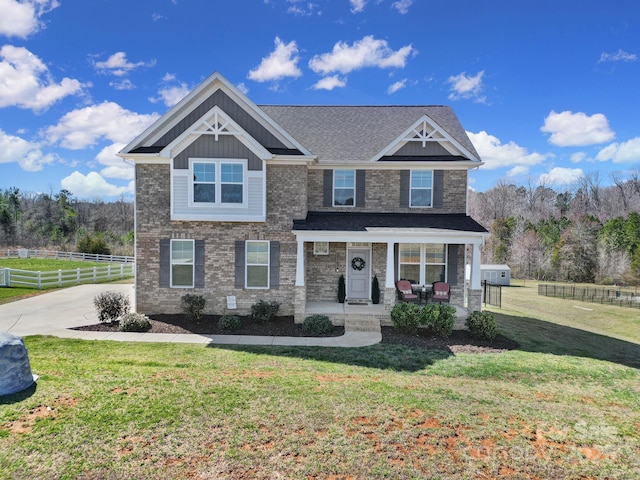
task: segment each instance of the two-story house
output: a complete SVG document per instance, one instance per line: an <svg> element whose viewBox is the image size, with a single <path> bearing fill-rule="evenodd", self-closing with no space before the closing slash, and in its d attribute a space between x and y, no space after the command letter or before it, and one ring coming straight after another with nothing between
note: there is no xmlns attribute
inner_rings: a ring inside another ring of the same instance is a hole
<svg viewBox="0 0 640 480"><path fill-rule="evenodd" d="M234 299L239 314L246 314L257 300L276 300L281 304L280 313L294 315L297 322L304 320L308 303L336 303L339 277L344 275L347 300L370 300L373 276L379 280L383 308L387 313L397 300L395 282L405 278L420 286L441 280L451 285L451 303L473 310L481 310L480 251L488 231L467 215L468 171L482 165L479 156L452 110L446 106L300 106L256 105L221 75L214 73L122 150L120 156L135 163L136 310L142 313L176 313L184 293L203 295L207 301L206 313L228 313L228 296ZM470 281L465 285L465 267L470 264Z"/></svg>

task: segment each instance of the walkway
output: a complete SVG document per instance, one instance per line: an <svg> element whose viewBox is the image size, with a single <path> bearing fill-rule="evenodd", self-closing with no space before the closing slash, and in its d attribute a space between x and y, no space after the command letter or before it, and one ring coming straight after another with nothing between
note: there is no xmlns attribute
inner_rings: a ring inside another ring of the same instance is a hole
<svg viewBox="0 0 640 480"><path fill-rule="evenodd" d="M118 291L128 295L133 300L133 284L87 284L54 291L6 304L0 306L0 331L23 337L31 335L49 335L62 338L72 338L90 340L102 340L144 342L188 343L222 345L274 345L297 346L346 347L363 347L381 342L381 334L377 332L347 332L341 337L292 337L231 335L171 334L137 333L129 332L99 332L71 330L75 327L99 323L93 302L95 296L104 291Z"/></svg>

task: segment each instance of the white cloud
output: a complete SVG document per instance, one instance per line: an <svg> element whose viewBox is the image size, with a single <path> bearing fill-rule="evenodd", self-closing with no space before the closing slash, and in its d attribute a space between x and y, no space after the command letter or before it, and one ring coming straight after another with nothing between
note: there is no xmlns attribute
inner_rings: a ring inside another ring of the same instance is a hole
<svg viewBox="0 0 640 480"><path fill-rule="evenodd" d="M275 50L261 60L260 65L254 69L250 71L247 78L258 82L275 81L287 77L292 77L296 78L302 75L301 71L297 66L297 62L299 61L297 44L294 40L286 44L282 42L280 38L276 36L275 41Z"/></svg>
<svg viewBox="0 0 640 480"><path fill-rule="evenodd" d="M109 83L109 85L117 90L131 90L135 89L135 85L129 79L125 78L117 81L113 81Z"/></svg>
<svg viewBox="0 0 640 480"><path fill-rule="evenodd" d="M311 88L317 90L327 90L331 91L335 88L341 88L346 86L347 82L345 78L342 78L338 75L334 75L332 76L328 76L323 78L314 84Z"/></svg>
<svg viewBox="0 0 640 480"><path fill-rule="evenodd" d="M406 87L407 79L402 79L404 80L397 81L388 87L387 94L392 94Z"/></svg>
<svg viewBox="0 0 640 480"><path fill-rule="evenodd" d="M365 5L366 7L367 0L350 0L351 7L351 12L354 13L359 13L363 11L364 11Z"/></svg>
<svg viewBox="0 0 640 480"><path fill-rule="evenodd" d="M244 82L240 82L240 83L236 85L236 88L245 95L248 95L249 91L249 89Z"/></svg>
<svg viewBox="0 0 640 480"><path fill-rule="evenodd" d="M482 81L485 71L480 71L474 76L469 76L464 72L448 78L447 83L451 84L451 92L448 97L450 100L471 99L478 103L486 103L486 97L482 95L484 87Z"/></svg>
<svg viewBox="0 0 640 480"><path fill-rule="evenodd" d="M134 168L131 164L127 163L121 158L115 155L126 146L124 143L115 143L105 147L96 155L96 159L100 164L106 166L100 172L101 176L108 178L113 178L129 180L134 180Z"/></svg>
<svg viewBox="0 0 640 480"><path fill-rule="evenodd" d="M125 109L115 103L106 101L102 103L71 111L63 116L57 124L46 129L45 134L48 141L54 143L59 141L61 146L71 149L82 149L94 145L98 140L103 138L113 142L128 143L134 136L136 132L141 132L160 116L156 113L147 115L135 113Z"/></svg>
<svg viewBox="0 0 640 480"><path fill-rule="evenodd" d="M156 64L155 60L148 62L144 62L142 61L133 63L127 60L125 52L120 51L113 54L105 61L95 62L94 66L100 73L111 74L117 76L123 76L140 67L147 66L152 66Z"/></svg>
<svg viewBox="0 0 640 480"><path fill-rule="evenodd" d="M629 53L620 49L614 53L607 53L603 52L600 57L598 63L605 62L617 62L621 61L626 62L635 62L638 58L636 54Z"/></svg>
<svg viewBox="0 0 640 480"><path fill-rule="evenodd" d="M569 185L575 183L580 178L584 176L583 170L578 168L574 168L554 167L547 173L539 175L539 184L550 185Z"/></svg>
<svg viewBox="0 0 640 480"><path fill-rule="evenodd" d="M403 68L406 64L409 55L416 52L411 45L405 46L396 51L390 48L386 40L376 39L372 36L366 36L350 45L345 42L339 42L335 44L332 51L314 56L309 62L309 66L314 72L326 75L337 72L344 74L367 67L388 68Z"/></svg>
<svg viewBox="0 0 640 480"><path fill-rule="evenodd" d="M572 163L579 163L583 161L587 158L587 154L584 152L576 152L572 154L571 153L570 160Z"/></svg>
<svg viewBox="0 0 640 480"><path fill-rule="evenodd" d="M25 38L43 28L43 24L40 20L41 16L58 7L61 4L56 0L25 0L21 1L13 0L0 0L0 31L0 35L4 35L8 37L17 36L15 37Z"/></svg>
<svg viewBox="0 0 640 480"><path fill-rule="evenodd" d="M33 172L42 170L45 165L55 162L55 156L51 154L43 154L38 144L29 142L20 137L8 134L0 129L0 164L16 162L23 170Z"/></svg>
<svg viewBox="0 0 640 480"><path fill-rule="evenodd" d="M604 148L596 155L596 159L600 161L613 161L613 163L621 163L640 162L640 137L636 137L625 142L619 143L613 143Z"/></svg>
<svg viewBox="0 0 640 480"><path fill-rule="evenodd" d="M36 110L42 110L46 109L59 100L67 96L81 93L85 85L74 79L64 78L58 84L53 80L46 66L39 58L23 47L17 47L10 45L4 45L0 50L0 107L13 106Z"/></svg>
<svg viewBox="0 0 640 480"><path fill-rule="evenodd" d="M172 107L185 97L191 90L186 83L182 83L179 85L173 86L169 86L162 88L158 91L159 97L154 97L148 98L152 103L156 103L161 100L167 107Z"/></svg>
<svg viewBox="0 0 640 480"><path fill-rule="evenodd" d="M106 196L118 196L134 192L134 183L132 180L126 187L122 186L118 186L108 183L98 172L90 172L86 175L74 170L72 174L66 177L61 180L61 187L69 191L76 197L88 197L92 198Z"/></svg>
<svg viewBox="0 0 640 480"><path fill-rule="evenodd" d="M400 13L403 14L407 14L409 8L412 4L414 0L398 0L393 3L392 6L394 8Z"/></svg>
<svg viewBox="0 0 640 480"><path fill-rule="evenodd" d="M545 133L550 133L549 143L562 147L571 146L584 146L603 143L609 141L615 138L615 134L609 127L608 121L605 115L599 113L589 116L582 112L574 113L570 111L566 111L558 113L552 110L545 120L544 126L540 130Z"/></svg>
<svg viewBox="0 0 640 480"><path fill-rule="evenodd" d="M295 15L304 16L310 16L315 13L318 15L322 15L322 11L318 9L319 5L314 3L303 0L287 0L287 2L291 4L287 10L287 12Z"/></svg>
<svg viewBox="0 0 640 480"><path fill-rule="evenodd" d="M512 167L511 175L518 173L526 173L529 167L540 164L553 155L549 154L542 154L535 152L531 153L525 148L512 141L508 143L504 144L496 137L487 133L486 131L481 131L477 133L466 132L485 164L481 169L494 170L492 169Z"/></svg>

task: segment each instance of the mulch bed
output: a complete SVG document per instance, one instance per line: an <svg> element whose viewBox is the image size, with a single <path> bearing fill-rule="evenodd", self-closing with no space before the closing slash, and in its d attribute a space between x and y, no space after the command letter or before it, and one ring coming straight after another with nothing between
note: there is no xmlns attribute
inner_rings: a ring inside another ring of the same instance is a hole
<svg viewBox="0 0 640 480"><path fill-rule="evenodd" d="M184 334L188 333L225 335L223 334L270 336L288 336L295 337L312 336L302 330L301 325L294 323L292 316L280 316L267 323L256 322L247 317L242 317L242 329L231 332L217 328L219 316L215 315L206 315L198 322L193 322L183 314L150 315L151 329L147 332L154 333L163 333ZM449 338L434 337L428 330L422 330L414 335L401 333L390 327L382 327L382 343L391 344L398 344L411 347L447 350L456 353L495 353L517 348L518 344L512 340L500 335L491 341L483 341L472 338L467 330L455 330ZM74 330L119 332L119 324L101 323L100 324L77 327ZM329 334L322 336L340 336L344 334L344 327L335 326Z"/></svg>

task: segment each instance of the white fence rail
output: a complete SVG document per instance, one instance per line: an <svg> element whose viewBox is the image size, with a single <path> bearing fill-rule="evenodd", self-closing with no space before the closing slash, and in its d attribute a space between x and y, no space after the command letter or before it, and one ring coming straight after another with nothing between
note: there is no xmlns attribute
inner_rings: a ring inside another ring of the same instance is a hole
<svg viewBox="0 0 640 480"><path fill-rule="evenodd" d="M21 249L0 250L0 256L3 252L6 258L34 258L55 259L81 261L85 261L103 263L135 263L135 257L130 256L110 255L92 254L86 253L40 250Z"/></svg>
<svg viewBox="0 0 640 480"><path fill-rule="evenodd" d="M131 277L134 275L134 263L126 264L122 263L117 265L108 265L101 267L80 268L69 270L61 270L40 272L6 268L0 268L0 286L13 287L27 287L40 289L54 287L61 287L86 283L92 283L107 282L124 278Z"/></svg>

